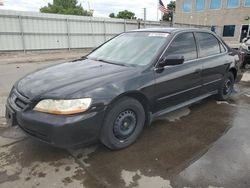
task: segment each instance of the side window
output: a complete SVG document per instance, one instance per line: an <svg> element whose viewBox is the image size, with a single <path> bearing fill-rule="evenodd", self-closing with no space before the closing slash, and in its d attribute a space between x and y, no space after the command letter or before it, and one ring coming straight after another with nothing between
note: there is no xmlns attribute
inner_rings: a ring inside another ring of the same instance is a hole
<svg viewBox="0 0 250 188"><path fill-rule="evenodd" d="M196 33L196 37L199 44L200 50L200 56L203 57L209 56L212 55L219 54L221 52L218 40L212 35L213 34L200 32Z"/></svg>
<svg viewBox="0 0 250 188"><path fill-rule="evenodd" d="M245 7L250 7L250 0L245 0L245 4L244 2Z"/></svg>
<svg viewBox="0 0 250 188"><path fill-rule="evenodd" d="M191 12L192 10L192 0L184 0L183 4L183 8L182 6L183 9L183 12Z"/></svg>
<svg viewBox="0 0 250 188"><path fill-rule="evenodd" d="M185 60L185 61L195 59L197 58L197 50L194 38L193 33L190 32L190 33L179 34L172 42L165 53L165 55L170 55L168 54L175 55L183 55Z"/></svg>
<svg viewBox="0 0 250 188"><path fill-rule="evenodd" d="M204 11L206 3L205 0L196 0L196 11Z"/></svg>
<svg viewBox="0 0 250 188"><path fill-rule="evenodd" d="M210 9L213 10L217 10L221 9L222 5L222 4L221 0L211 0L210 3Z"/></svg>
<svg viewBox="0 0 250 188"><path fill-rule="evenodd" d="M238 8L240 5L240 0L227 0L227 8Z"/></svg>
<svg viewBox="0 0 250 188"><path fill-rule="evenodd" d="M223 37L234 37L235 27L235 25L224 25L223 30Z"/></svg>

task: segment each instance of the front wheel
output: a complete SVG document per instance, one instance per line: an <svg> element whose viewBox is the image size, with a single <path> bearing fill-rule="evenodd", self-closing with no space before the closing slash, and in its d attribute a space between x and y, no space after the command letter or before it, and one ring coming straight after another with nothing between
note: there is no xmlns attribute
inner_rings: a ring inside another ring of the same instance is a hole
<svg viewBox="0 0 250 188"><path fill-rule="evenodd" d="M128 97L124 97L112 104L107 113L104 122L101 133L101 142L110 149L115 150L124 148L128 146L134 142L141 132L145 123L145 112L143 107L140 102L132 98Z"/></svg>
<svg viewBox="0 0 250 188"><path fill-rule="evenodd" d="M233 91L234 85L234 76L232 72L228 72L224 79L223 80L220 86L217 96L218 100L227 100L229 98Z"/></svg>

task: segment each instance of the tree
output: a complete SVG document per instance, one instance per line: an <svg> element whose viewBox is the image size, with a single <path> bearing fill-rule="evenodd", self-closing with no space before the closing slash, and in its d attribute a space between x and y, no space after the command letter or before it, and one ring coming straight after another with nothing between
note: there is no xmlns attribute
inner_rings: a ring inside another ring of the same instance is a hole
<svg viewBox="0 0 250 188"><path fill-rule="evenodd" d="M176 5L175 1L171 0L169 3L168 5L167 3L167 9L171 11L167 14L164 14L162 18L162 20L166 21L170 21L171 20L172 22L173 18L173 14L175 10Z"/></svg>
<svg viewBox="0 0 250 188"><path fill-rule="evenodd" d="M53 0L53 4L49 3L48 2L48 6L47 6L40 8L40 12L45 13L52 13L61 14L76 15L89 16L93 16L93 13L89 11L83 9L83 8L80 3L78 6L78 1L76 0Z"/></svg>
<svg viewBox="0 0 250 188"><path fill-rule="evenodd" d="M132 12L127 10L123 10L125 11L121 11L116 15L113 13L110 14L109 17L114 18L129 19L136 19L135 15L136 14Z"/></svg>
<svg viewBox="0 0 250 188"><path fill-rule="evenodd" d="M115 14L114 13L110 13L109 17L111 18L115 18Z"/></svg>

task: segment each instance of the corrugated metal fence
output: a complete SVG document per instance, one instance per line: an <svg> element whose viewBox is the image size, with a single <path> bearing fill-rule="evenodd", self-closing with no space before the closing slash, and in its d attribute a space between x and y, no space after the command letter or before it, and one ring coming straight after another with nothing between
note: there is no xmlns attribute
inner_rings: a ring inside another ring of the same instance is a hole
<svg viewBox="0 0 250 188"><path fill-rule="evenodd" d="M0 10L0 52L19 51L41 50L60 49L92 48L97 46L118 34L127 31L141 28L160 27L170 27L171 25L169 22L143 21L118 19L106 18L102 18L79 16L48 14L32 12L28 12L4 10ZM175 23L173 27L195 27L209 29L211 28L208 26L204 26L185 24L179 24Z"/></svg>
<svg viewBox="0 0 250 188"><path fill-rule="evenodd" d="M58 49L93 48L106 41L112 37L122 32L135 29L149 27L165 27L170 26L170 23L149 21L143 22L143 21L116 19L106 18L102 18L79 16L48 14L28 12L0 10L0 51L18 51L39 50Z"/></svg>

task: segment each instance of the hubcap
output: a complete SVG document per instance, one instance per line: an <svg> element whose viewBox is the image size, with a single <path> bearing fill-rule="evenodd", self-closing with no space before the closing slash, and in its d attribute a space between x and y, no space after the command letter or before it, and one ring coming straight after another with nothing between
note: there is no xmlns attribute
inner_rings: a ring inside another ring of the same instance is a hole
<svg viewBox="0 0 250 188"><path fill-rule="evenodd" d="M232 81L228 78L229 79L225 80L224 85L223 94L226 95L230 94L232 90Z"/></svg>
<svg viewBox="0 0 250 188"><path fill-rule="evenodd" d="M135 129L137 121L137 118L135 112L131 110L126 110L122 112L117 116L117 117L114 122L113 130L114 134L118 139L123 140L131 136Z"/></svg>

